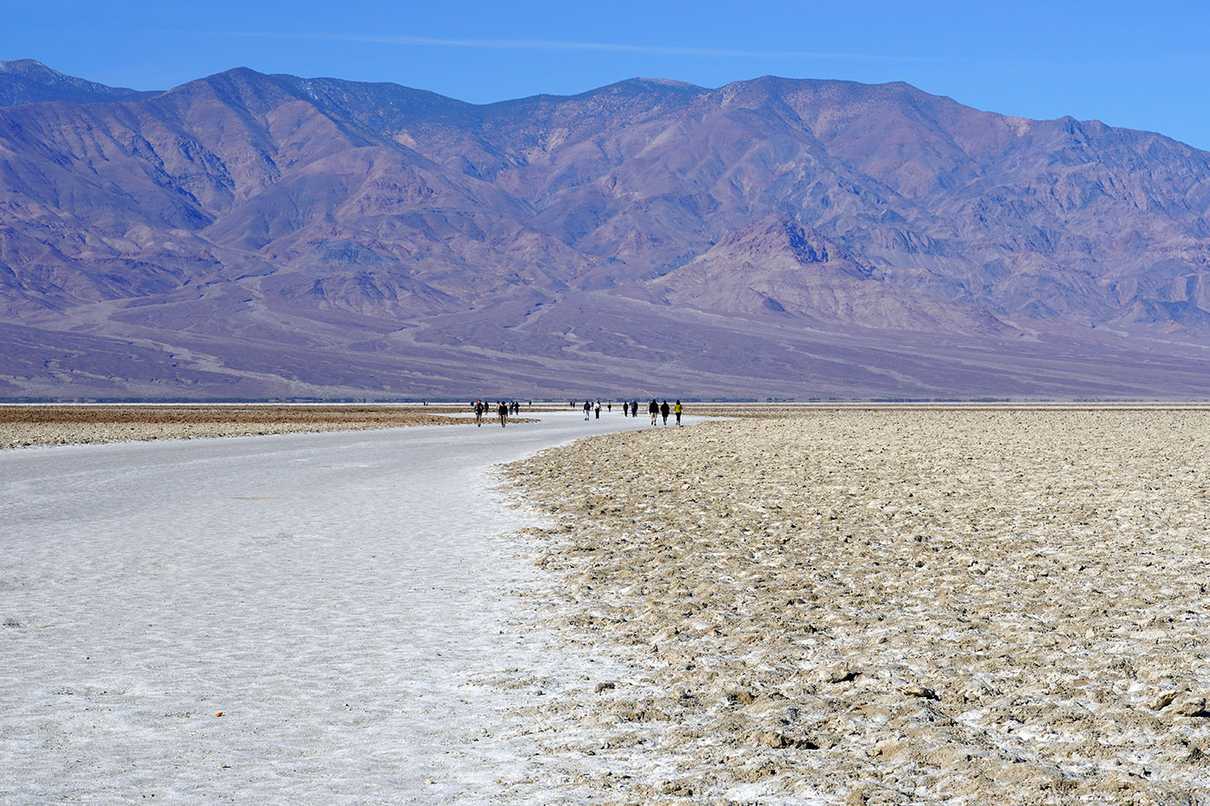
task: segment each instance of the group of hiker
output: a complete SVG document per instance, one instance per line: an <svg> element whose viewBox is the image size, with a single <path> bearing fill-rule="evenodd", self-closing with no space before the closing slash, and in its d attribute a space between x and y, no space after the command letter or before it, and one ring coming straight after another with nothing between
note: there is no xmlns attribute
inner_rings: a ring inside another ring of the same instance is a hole
<svg viewBox="0 0 1210 806"><path fill-rule="evenodd" d="M479 398L470 403L478 427L482 427L485 417L491 418L493 411L502 428L507 426L510 417L520 415L521 403L515 400L490 402ZM667 427L670 416L674 416L676 425L680 427L684 408L681 401L677 399L671 406L667 400L659 401L653 398L646 404L652 427L661 423ZM603 407L608 412L612 412L613 402L597 400L584 400L582 406L578 406L577 401L573 400L568 403L572 409L580 408L583 412L585 421L595 418L599 419ZM640 403L636 400L621 401L622 416L638 417Z"/></svg>
<svg viewBox="0 0 1210 806"><path fill-rule="evenodd" d="M483 423L483 418L494 409L502 428L507 426L508 417L520 414L521 404L517 401L498 401L494 404L481 400L476 400L471 403L471 407L474 412L477 427L481 427Z"/></svg>
<svg viewBox="0 0 1210 806"><path fill-rule="evenodd" d="M684 409L680 400L676 400L674 404L670 406L667 400L659 401L653 398L647 405L647 410L651 418L651 425L656 426L662 418L662 424L666 426L670 415L675 415L676 426L680 426ZM599 419L603 405L601 400L587 400L583 401L582 410L586 421L594 418ZM623 416L637 417L639 409L638 400L622 401L622 410ZM612 412L612 402L605 402L606 412ZM577 402L573 400L569 404L572 409L577 408Z"/></svg>

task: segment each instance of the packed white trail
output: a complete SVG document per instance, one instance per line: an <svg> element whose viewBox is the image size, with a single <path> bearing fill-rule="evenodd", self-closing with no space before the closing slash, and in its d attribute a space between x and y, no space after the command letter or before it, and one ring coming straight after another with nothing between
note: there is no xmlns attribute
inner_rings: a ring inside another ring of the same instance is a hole
<svg viewBox="0 0 1210 806"><path fill-rule="evenodd" d="M559 653L517 594L540 577L520 539L507 536L532 516L507 507L491 467L583 435L647 426L646 418L624 418L617 411L586 423L578 413L543 414L540 423L412 428L384 431L30 449L0 453L0 657L0 802L132 802L148 798L201 802L485 801L521 787L541 798L543 760L523 732L510 725L510 692L490 683L523 670L555 681L584 676L595 659Z"/></svg>

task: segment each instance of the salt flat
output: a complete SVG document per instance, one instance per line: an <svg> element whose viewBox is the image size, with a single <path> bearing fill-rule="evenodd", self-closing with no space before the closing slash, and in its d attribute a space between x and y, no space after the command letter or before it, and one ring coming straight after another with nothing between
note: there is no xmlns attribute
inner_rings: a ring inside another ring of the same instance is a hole
<svg viewBox="0 0 1210 806"><path fill-rule="evenodd" d="M515 594L540 576L521 543L506 534L528 522L528 514L506 508L489 467L586 434L640 427L646 420L611 415L585 423L578 414L560 413L513 427L422 427L383 431L25 449L0 454L0 767L0 802L131 802L144 799L219 802L485 801L504 790L546 800L540 757L507 713L523 695L483 683L525 675L553 686L591 678L592 658L551 652L547 633L529 618Z"/></svg>
<svg viewBox="0 0 1210 806"><path fill-rule="evenodd" d="M511 467L513 481L556 518L556 526L533 531L543 567L564 578L549 609L569 641L628 661L614 688L550 702L543 715L601 725L611 736L583 748L599 759L603 743L617 754L659 759L664 766L622 779L605 768L589 784L610 802L717 802L891 804L1202 804L1210 797L1210 412L1151 408L884 408L867 410L816 408L762 420L746 412L684 431L620 434L542 453ZM572 472L591 482L571 487L562 481Z"/></svg>

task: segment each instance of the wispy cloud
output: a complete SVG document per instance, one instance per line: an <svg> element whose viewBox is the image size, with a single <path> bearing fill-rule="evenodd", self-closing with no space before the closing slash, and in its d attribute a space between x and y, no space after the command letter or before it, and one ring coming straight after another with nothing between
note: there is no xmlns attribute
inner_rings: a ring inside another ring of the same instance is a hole
<svg viewBox="0 0 1210 806"><path fill-rule="evenodd" d="M320 33L258 32L231 32L227 35L251 38L318 40L418 47L431 47L491 50L569 51L699 57L901 62L922 62L930 59L871 53L691 47L645 44L534 39L483 39L451 38L405 35L384 35Z"/></svg>

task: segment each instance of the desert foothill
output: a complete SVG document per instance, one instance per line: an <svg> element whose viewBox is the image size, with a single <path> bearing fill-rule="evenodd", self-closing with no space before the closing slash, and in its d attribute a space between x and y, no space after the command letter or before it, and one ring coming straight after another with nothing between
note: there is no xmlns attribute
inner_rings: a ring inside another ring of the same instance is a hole
<svg viewBox="0 0 1210 806"><path fill-rule="evenodd" d="M1013 5L695 1L646 4L321 2L172 4L46 0L0 16L0 587L0 804L526 804L850 806L1191 806L1210 803L1210 122L1204 98L1210 10L1178 3L1090 8L1028 0Z"/></svg>

